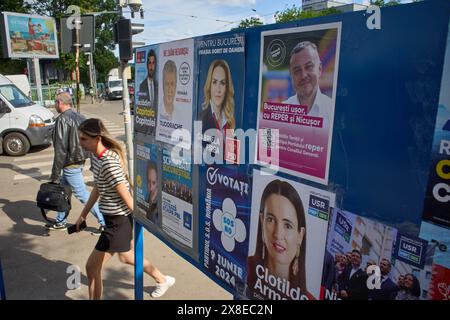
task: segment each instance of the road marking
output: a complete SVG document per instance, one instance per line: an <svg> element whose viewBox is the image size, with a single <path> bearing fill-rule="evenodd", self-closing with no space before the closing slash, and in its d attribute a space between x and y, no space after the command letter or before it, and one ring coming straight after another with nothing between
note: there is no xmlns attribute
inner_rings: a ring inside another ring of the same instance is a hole
<svg viewBox="0 0 450 320"><path fill-rule="evenodd" d="M49 161L45 162L40 162L27 164L13 165L19 169L26 169L39 168L52 165L53 163L53 161Z"/></svg>
<svg viewBox="0 0 450 320"><path fill-rule="evenodd" d="M14 181L18 181L23 180L34 178L50 178L51 172L52 171L48 170L46 171L38 172L34 172L27 174L23 174L15 175L13 179ZM85 183L86 182L88 182L93 181L93 177L91 173L90 175L85 174L87 175L83 175Z"/></svg>
<svg viewBox="0 0 450 320"><path fill-rule="evenodd" d="M53 158L53 151L52 149L52 154L47 154L32 156L27 156L14 159L13 162L24 162L32 160L42 159L47 158Z"/></svg>
<svg viewBox="0 0 450 320"><path fill-rule="evenodd" d="M112 130L107 132L111 133L109 134L125 134L125 131L123 130Z"/></svg>
<svg viewBox="0 0 450 320"><path fill-rule="evenodd" d="M51 172L52 171L45 171L41 172L35 172L27 174L25 174L15 175L13 181L21 180L33 178L43 177L50 176Z"/></svg>

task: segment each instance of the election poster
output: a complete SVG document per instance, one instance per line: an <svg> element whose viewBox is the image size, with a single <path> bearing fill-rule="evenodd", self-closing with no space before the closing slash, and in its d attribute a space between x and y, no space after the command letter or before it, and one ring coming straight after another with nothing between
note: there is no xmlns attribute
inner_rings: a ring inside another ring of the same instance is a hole
<svg viewBox="0 0 450 320"><path fill-rule="evenodd" d="M251 299L287 300L307 300L320 298L322 273L326 242L326 237L330 210L335 204L335 194L296 182L274 175L270 175L258 170L253 170L253 176L250 241L249 245L247 279L247 297Z"/></svg>
<svg viewBox="0 0 450 320"><path fill-rule="evenodd" d="M191 149L192 122L193 112L194 60L194 40L192 39L178 41L161 44L159 46L159 56L158 81L161 86L158 91L158 107L156 137L160 141L187 149Z"/></svg>
<svg viewBox="0 0 450 320"><path fill-rule="evenodd" d="M427 222L422 222L420 233L420 237L428 241L430 246L434 248L433 264L431 274L431 278L428 293L428 298L432 300L450 300L450 256L449 252L450 244L450 230Z"/></svg>
<svg viewBox="0 0 450 320"><path fill-rule="evenodd" d="M261 45L258 114L257 118L258 138L255 155L257 163L300 177L323 184L328 184L329 163L333 131L340 47L341 23L326 24L261 32Z"/></svg>
<svg viewBox="0 0 450 320"><path fill-rule="evenodd" d="M199 70L198 83L197 120L201 125L203 158L207 164L240 163L239 142L233 135L234 130L241 128L244 96L245 66L245 36L242 32L223 36L208 36L199 38L196 43ZM226 148L230 146L236 146L236 148Z"/></svg>
<svg viewBox="0 0 450 320"><path fill-rule="evenodd" d="M374 220L346 211L337 208L333 208L330 220L322 281L322 299L329 300L392 300L427 299L431 273L434 249L426 239L399 233L396 228Z"/></svg>
<svg viewBox="0 0 450 320"><path fill-rule="evenodd" d="M450 300L450 269L442 265L438 264L433 264L431 277L430 284L428 292L428 298L431 300L443 300L447 301Z"/></svg>
<svg viewBox="0 0 450 320"><path fill-rule="evenodd" d="M372 265L380 265L381 261L391 266L391 262L394 249L394 244L397 238L397 230L392 227L338 208L333 208L329 224L325 257L324 272L322 279L322 299L330 300L347 299L356 299L361 300L376 299L391 299L388 294L380 298L382 295L378 292L373 296L369 296L369 290L365 284L361 291L350 285L350 274L347 272L352 268L359 271L356 276L366 280L368 279L367 268Z"/></svg>
<svg viewBox="0 0 450 320"><path fill-rule="evenodd" d="M162 155L162 228L164 232L181 244L193 249L194 220L193 215L192 174L192 168L190 152L181 148L162 148Z"/></svg>
<svg viewBox="0 0 450 320"><path fill-rule="evenodd" d="M450 230L446 228L426 222L422 222L420 232L420 238L428 241L430 246L434 246L435 248L434 257L433 262L450 269Z"/></svg>
<svg viewBox="0 0 450 320"><path fill-rule="evenodd" d="M158 99L159 83L157 78L159 66L159 49L157 45L153 45L136 49L135 56L135 93L134 100L135 110L134 125L135 131L154 137L155 136L157 116L158 106Z"/></svg>
<svg viewBox="0 0 450 320"><path fill-rule="evenodd" d="M155 224L159 224L160 217L159 216L158 205L161 197L159 189L160 183L160 174L158 166L157 145L150 143L145 143L137 140L135 146L136 162L136 175L135 179L136 183L135 187L136 211L147 221Z"/></svg>
<svg viewBox="0 0 450 320"><path fill-rule="evenodd" d="M247 259L250 219L251 185L250 178L247 174L246 166L239 166L211 165L202 167L200 171L201 183L201 198L200 211L205 213L204 221L203 265L216 280L239 294L244 294L247 271Z"/></svg>
<svg viewBox="0 0 450 320"><path fill-rule="evenodd" d="M431 153L431 163L423 210L423 219L450 228L450 183L449 185L450 174L448 168L450 165L450 92L448 88L450 87L450 31L447 37L447 43L444 61L440 92L439 101L435 125L435 129Z"/></svg>
<svg viewBox="0 0 450 320"><path fill-rule="evenodd" d="M398 291L395 300L426 300L430 299L430 282L433 270L434 262L433 262L436 249L434 245L429 245L428 241L417 237L400 235L398 240L395 244L395 254L392 258L393 263L390 275L390 279L394 279L394 283L397 285ZM421 266L416 262L421 260Z"/></svg>

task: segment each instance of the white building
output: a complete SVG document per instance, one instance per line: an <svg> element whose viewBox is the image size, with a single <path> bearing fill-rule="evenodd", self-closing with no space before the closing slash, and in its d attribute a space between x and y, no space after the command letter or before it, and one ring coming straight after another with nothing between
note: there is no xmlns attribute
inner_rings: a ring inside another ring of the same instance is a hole
<svg viewBox="0 0 450 320"><path fill-rule="evenodd" d="M302 0L302 10L307 11L320 11L326 9L332 8L333 7L342 12L351 12L361 10L366 10L368 6L362 4L343 2L346 0L339 2L340 1L320 0Z"/></svg>

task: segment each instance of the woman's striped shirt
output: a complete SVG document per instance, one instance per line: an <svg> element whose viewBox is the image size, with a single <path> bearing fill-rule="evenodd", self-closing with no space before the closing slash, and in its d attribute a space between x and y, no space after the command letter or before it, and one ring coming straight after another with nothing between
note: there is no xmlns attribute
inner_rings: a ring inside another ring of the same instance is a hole
<svg viewBox="0 0 450 320"><path fill-rule="evenodd" d="M111 150L106 150L97 157L93 157L91 169L94 175L94 183L99 192L99 206L100 212L104 215L112 216L125 215L129 215L131 211L116 190L117 185L124 183L129 190L130 186L120 163L120 158L118 154Z"/></svg>

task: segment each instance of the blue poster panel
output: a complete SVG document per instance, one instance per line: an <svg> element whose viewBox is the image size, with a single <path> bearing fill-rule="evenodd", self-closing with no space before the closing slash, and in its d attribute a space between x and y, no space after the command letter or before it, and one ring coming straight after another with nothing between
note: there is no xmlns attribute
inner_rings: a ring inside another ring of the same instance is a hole
<svg viewBox="0 0 450 320"><path fill-rule="evenodd" d="M210 165L201 167L200 172L201 189L200 196L200 210L205 213L204 222L203 264L204 266L217 281L239 294L244 294L246 274L250 216L251 183L245 166Z"/></svg>

